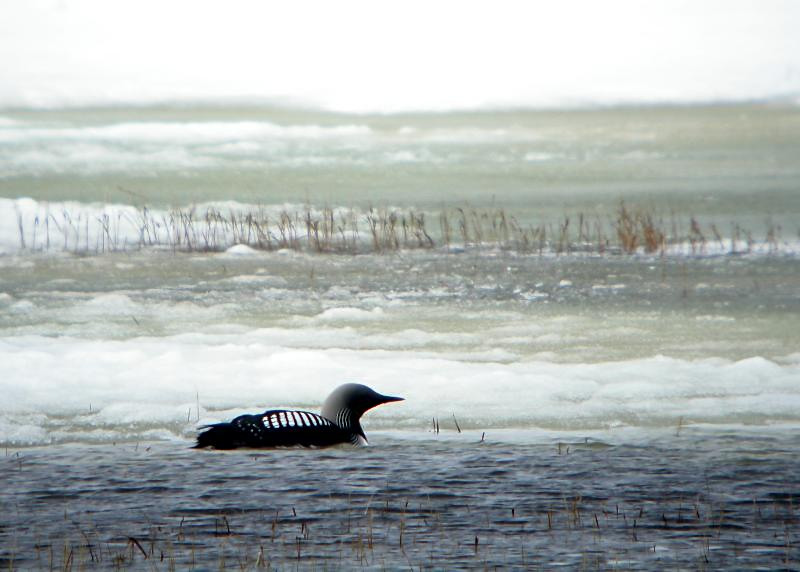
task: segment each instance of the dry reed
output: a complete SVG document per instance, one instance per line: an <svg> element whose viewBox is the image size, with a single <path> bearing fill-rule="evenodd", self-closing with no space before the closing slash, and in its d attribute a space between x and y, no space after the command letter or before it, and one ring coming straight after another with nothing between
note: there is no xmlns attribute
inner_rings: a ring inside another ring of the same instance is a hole
<svg viewBox="0 0 800 572"><path fill-rule="evenodd" d="M412 209L369 208L364 214L355 209L314 209L309 206L301 211L282 210L275 215L262 208L248 211L177 209L159 213L143 206L133 214L129 211L91 216L64 210L57 215L49 212L26 221L20 212L16 212L20 249L26 251L60 250L80 254L119 252L147 249L165 249L177 252L220 252L238 244L262 251L289 250L321 254L389 253L404 250L442 250L453 254L467 250L494 250L525 254L657 254L682 253L687 246L693 255L708 254L708 235L712 236L719 254L750 252L759 247L772 254L782 251L781 227L768 220L765 239L760 242L737 222L731 222L731 236L726 240L714 222L704 227L696 217L690 216L686 225L673 212L669 231L662 217L652 209L632 208L621 201L612 219L578 213L574 218L566 215L555 223L524 224L501 208L443 208L434 214ZM439 222L437 230L428 226L431 219ZM364 238L360 230L364 225L369 231Z"/></svg>

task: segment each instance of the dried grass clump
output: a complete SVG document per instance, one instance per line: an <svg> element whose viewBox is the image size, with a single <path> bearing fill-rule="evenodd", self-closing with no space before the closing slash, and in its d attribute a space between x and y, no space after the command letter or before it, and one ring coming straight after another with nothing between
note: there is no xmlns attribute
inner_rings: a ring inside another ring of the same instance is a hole
<svg viewBox="0 0 800 572"><path fill-rule="evenodd" d="M642 247L646 253L665 252L667 244L666 233L663 229L660 221L657 221L653 213L640 209L633 211L627 208L624 202L621 202L617 213L616 230L620 247L624 253L632 254Z"/></svg>
<svg viewBox="0 0 800 572"><path fill-rule="evenodd" d="M708 235L712 236L719 254L751 252L759 245L770 255L781 251L781 227L768 220L765 240L759 242L736 222L731 222L732 236L725 240L716 224L710 224L707 231L693 215L685 226L673 212L669 234L662 218L652 209L630 208L622 201L611 219L579 213L573 217L566 215L558 221L524 224L501 208L444 208L437 213L427 213L416 209L369 208L364 214L355 209L307 208L296 211L285 210L269 213L263 208L241 211L212 208L200 211L194 208L157 212L145 206L133 213L126 211L95 216L63 210L57 214L37 215L27 222L18 210L17 215L20 249L31 251L49 251L55 249L82 254L132 251L149 248L188 252L219 252L239 244L263 251L286 249L321 254L385 253L416 249L441 249L447 252L488 249L523 254L552 254L558 256L579 253L668 254L672 248L679 254L689 251L694 255L708 254ZM438 221L438 228L430 228L429 220Z"/></svg>

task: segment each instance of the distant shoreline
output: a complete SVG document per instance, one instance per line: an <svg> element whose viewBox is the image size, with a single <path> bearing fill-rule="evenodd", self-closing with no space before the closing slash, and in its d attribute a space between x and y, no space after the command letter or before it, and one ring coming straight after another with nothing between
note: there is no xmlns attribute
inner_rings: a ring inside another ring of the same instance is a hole
<svg viewBox="0 0 800 572"><path fill-rule="evenodd" d="M580 100L545 103L500 103L477 106L427 107L413 107L384 110L376 108L367 108L360 110L327 106L302 100L279 99L255 97L191 98L157 98L150 100L129 100L105 101L88 99L84 101L45 101L40 103L14 102L0 103L0 114L15 114L59 112L109 112L130 110L153 111L234 111L238 113L250 111L257 112L295 112L305 114L310 120L317 116L353 117L372 116L390 116L395 117L429 115L472 115L530 113L625 111L707 109L712 108L767 108L800 109L800 93L789 93L779 96L733 99L701 99L684 101L660 99L635 101L631 100L587 101Z"/></svg>

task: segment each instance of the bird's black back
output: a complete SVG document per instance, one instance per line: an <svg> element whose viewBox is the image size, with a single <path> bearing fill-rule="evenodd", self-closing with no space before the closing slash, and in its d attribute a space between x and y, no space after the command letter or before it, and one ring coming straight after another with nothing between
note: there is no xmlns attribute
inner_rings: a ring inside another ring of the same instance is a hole
<svg viewBox="0 0 800 572"><path fill-rule="evenodd" d="M269 410L261 414L239 416L229 423L221 423L208 426L204 432L198 435L196 448L211 447L219 449L231 449L239 447L263 448L300 446L311 447L325 447L342 443L354 442L358 437L329 420L317 414L305 411Z"/></svg>

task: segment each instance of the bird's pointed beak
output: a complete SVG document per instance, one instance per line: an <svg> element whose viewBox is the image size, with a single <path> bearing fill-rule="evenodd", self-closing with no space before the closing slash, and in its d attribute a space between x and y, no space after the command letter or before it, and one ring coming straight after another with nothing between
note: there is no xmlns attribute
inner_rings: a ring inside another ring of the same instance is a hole
<svg viewBox="0 0 800 572"><path fill-rule="evenodd" d="M374 404L369 407L369 409L376 407L383 404L392 402L403 401L405 398L400 397L377 394L375 398Z"/></svg>

